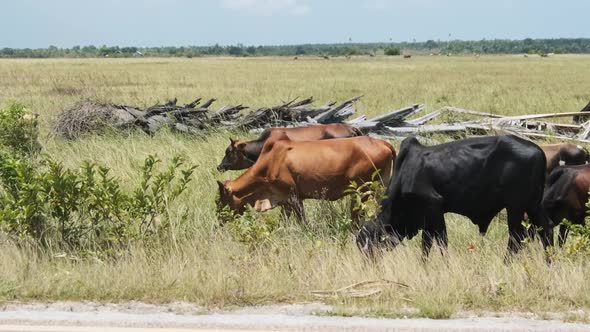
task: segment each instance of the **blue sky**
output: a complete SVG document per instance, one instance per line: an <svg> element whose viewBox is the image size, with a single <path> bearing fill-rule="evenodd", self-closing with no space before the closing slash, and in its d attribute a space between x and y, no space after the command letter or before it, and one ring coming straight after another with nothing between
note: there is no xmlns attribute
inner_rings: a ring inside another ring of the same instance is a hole
<svg viewBox="0 0 590 332"><path fill-rule="evenodd" d="M438 40L456 39L471 40L502 38L512 39L533 38L590 37L589 22L587 16L590 11L590 0L345 0L0 0L0 47L31 48L50 46L69 47L76 45L167 46L228 44L263 45L311 43L359 42L386 41Z"/></svg>

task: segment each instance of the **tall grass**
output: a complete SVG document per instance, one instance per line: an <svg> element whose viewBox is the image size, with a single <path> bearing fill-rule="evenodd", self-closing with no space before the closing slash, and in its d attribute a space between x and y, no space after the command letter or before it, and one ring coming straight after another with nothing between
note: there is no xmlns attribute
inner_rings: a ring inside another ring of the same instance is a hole
<svg viewBox="0 0 590 332"><path fill-rule="evenodd" d="M171 229L175 241L136 246L115 258L81 257L55 249L39 252L35 247L3 241L0 247L0 300L53 300L60 299L118 301L132 300L155 301L188 300L206 306L218 306L317 300L310 291L335 289L363 280L386 279L404 283L409 287L388 287L378 295L359 299L339 297L323 300L338 306L337 314L356 314L395 315L412 307L419 316L445 317L459 310L527 310L541 312L590 308L590 268L582 258L560 258L552 267L546 264L539 244L531 244L510 264L503 264L503 257L508 237L503 213L495 219L486 237L480 237L475 226L463 217L448 214L450 253L445 259L435 249L426 263L421 262L417 238L386 254L375 265L364 261L355 246L352 232L344 243L335 238L332 225L349 213L347 201L333 203L310 201L306 203L310 227L303 227L292 221L281 220L281 228L270 234L268 244L250 247L233 239L227 229L218 227L215 214L216 181L236 177L240 172L218 173L215 169L231 136L253 137L243 133L217 132L206 138L190 138L163 131L152 138L138 132L122 135L91 136L69 142L50 135L52 121L60 110L81 98L91 97L121 103L147 105L174 97L186 102L198 96L218 98L220 104L241 103L255 107L269 105L297 96L314 96L321 102L344 99L359 94L365 95L358 106L360 112L371 115L417 102L426 103L430 109L449 104L482 111L506 114L538 113L577 110L590 100L586 81L590 74L587 56L558 56L551 58L522 58L511 56L484 57L414 57L410 60L386 58L319 59L301 58L297 61L281 58L103 59L41 60L0 60L0 101L17 100L40 115L43 151L70 168L77 168L85 159L107 166L131 188L135 184L137 172L148 155L156 155L165 162L179 154L198 167L187 191L170 208L170 216L179 218L188 210L189 226ZM280 218L277 210L256 219Z"/></svg>

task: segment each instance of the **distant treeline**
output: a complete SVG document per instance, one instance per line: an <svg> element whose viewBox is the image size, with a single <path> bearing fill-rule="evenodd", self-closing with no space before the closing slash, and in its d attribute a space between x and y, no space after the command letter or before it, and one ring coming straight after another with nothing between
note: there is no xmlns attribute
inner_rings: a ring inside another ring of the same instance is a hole
<svg viewBox="0 0 590 332"><path fill-rule="evenodd" d="M469 54L473 53L488 54L511 54L526 53L530 54L553 53L590 53L590 39L586 38L562 39L527 39L521 40L439 41L430 40L422 42L376 43L314 44L292 45L262 46L245 46L240 44L231 46L219 46L156 47L82 46L75 46L71 48L60 48L53 46L35 49L27 48L20 49L10 48L0 48L0 58L51 58L84 57L137 57L141 56L154 57L187 57L210 56L287 56L310 55L324 56L369 55L384 54L388 55L411 54Z"/></svg>

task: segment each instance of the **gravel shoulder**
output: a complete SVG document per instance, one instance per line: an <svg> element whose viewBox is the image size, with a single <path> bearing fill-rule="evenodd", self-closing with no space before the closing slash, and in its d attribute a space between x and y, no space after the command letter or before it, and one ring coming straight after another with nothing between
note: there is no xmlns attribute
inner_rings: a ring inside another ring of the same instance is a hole
<svg viewBox="0 0 590 332"><path fill-rule="evenodd" d="M86 302L55 302L57 303L10 304L0 305L0 331L146 331L181 331L186 329L231 331L236 330L263 331L444 331L590 331L590 324L566 323L556 320L542 320L533 318L531 314L504 314L499 317L490 316L478 317L464 313L458 318L443 320L421 319L389 319L327 316L332 307L316 303L308 304L278 305L240 308L235 310L209 311L189 303L174 303L163 305L155 305L136 302L117 304L102 304Z"/></svg>

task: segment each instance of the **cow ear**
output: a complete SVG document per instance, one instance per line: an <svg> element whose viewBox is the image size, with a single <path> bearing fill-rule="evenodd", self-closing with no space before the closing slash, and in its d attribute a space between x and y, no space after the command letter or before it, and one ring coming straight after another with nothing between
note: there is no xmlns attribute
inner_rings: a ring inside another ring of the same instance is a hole
<svg viewBox="0 0 590 332"><path fill-rule="evenodd" d="M231 146L235 146L234 145L237 141L237 139L235 140L231 138L229 138Z"/></svg>
<svg viewBox="0 0 590 332"><path fill-rule="evenodd" d="M239 150L244 150L246 145L246 143L245 142L241 142L237 144L236 147Z"/></svg>

